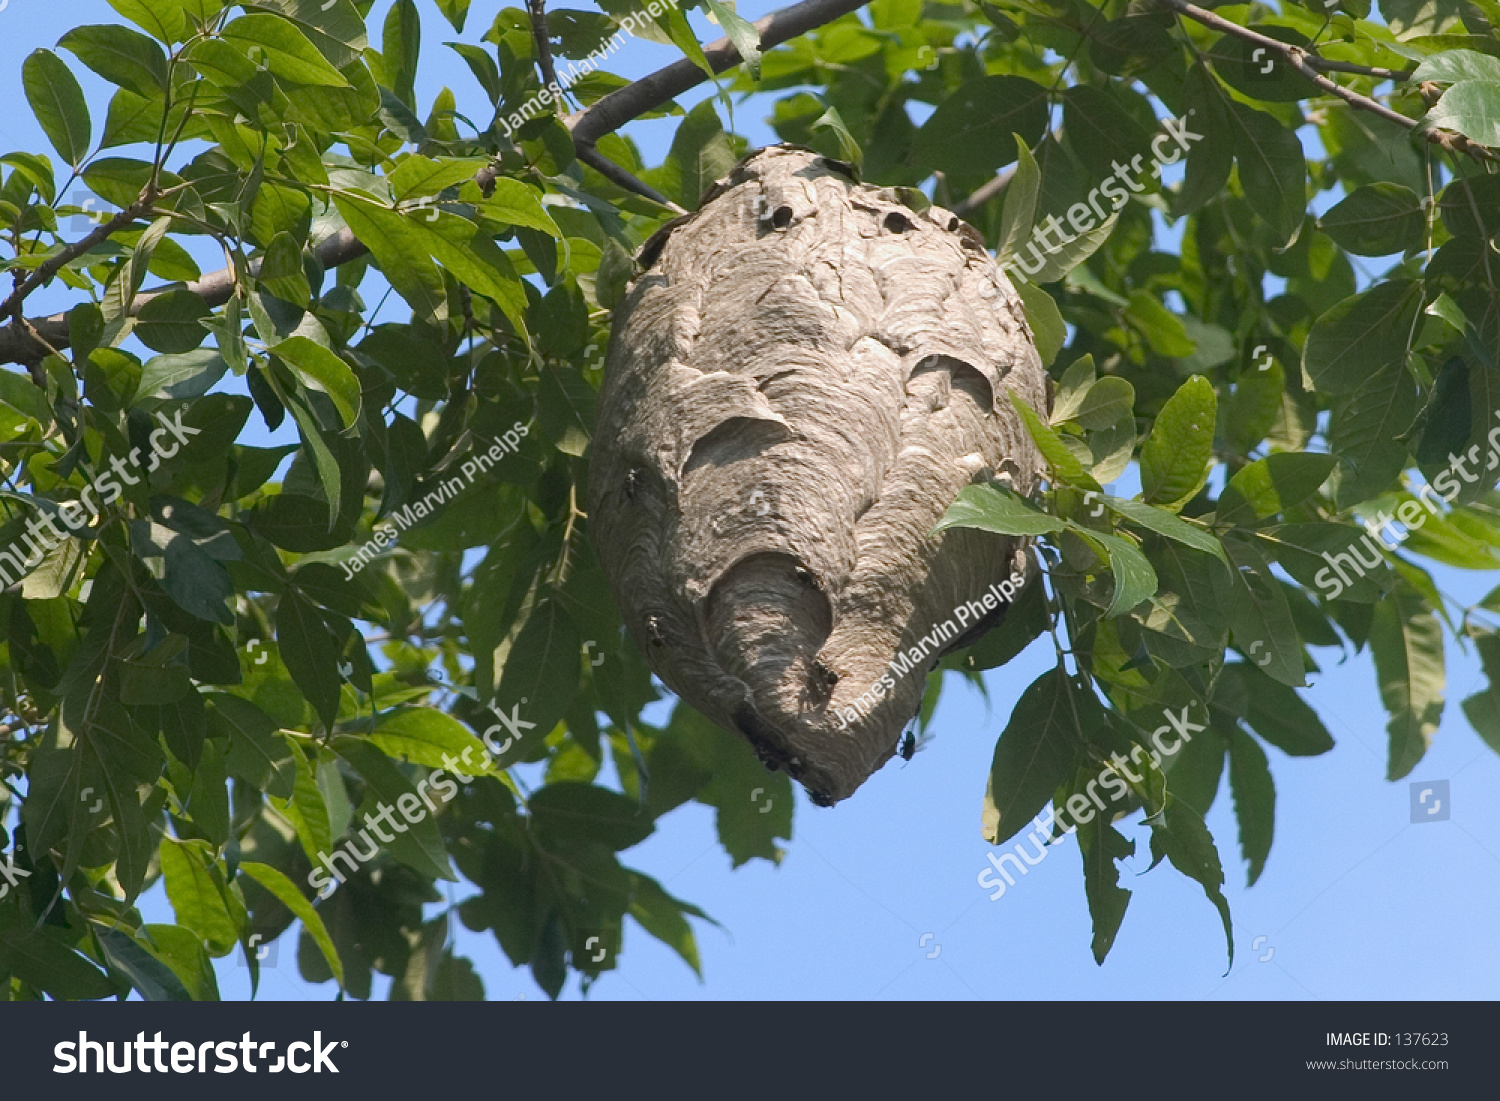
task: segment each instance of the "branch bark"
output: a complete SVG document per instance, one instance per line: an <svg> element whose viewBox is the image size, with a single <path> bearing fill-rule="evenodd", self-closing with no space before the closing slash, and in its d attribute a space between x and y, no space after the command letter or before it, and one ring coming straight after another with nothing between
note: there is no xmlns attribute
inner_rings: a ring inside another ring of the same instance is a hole
<svg viewBox="0 0 1500 1101"><path fill-rule="evenodd" d="M592 105L565 120L573 134L575 145L590 145L647 111L663 105L706 79L706 74L691 60L684 58L603 97ZM770 15L753 24L759 33L762 48L769 49L863 7L867 0L804 0L799 3ZM742 62L740 54L726 36L704 46L703 51L715 74L725 71Z"/></svg>

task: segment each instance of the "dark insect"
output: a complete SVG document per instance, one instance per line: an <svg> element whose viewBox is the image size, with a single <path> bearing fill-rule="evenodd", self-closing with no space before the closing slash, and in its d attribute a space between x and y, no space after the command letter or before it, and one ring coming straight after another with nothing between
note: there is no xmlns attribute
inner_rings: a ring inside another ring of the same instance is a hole
<svg viewBox="0 0 1500 1101"><path fill-rule="evenodd" d="M814 667L817 674L828 689L831 689L836 686L840 678L838 673L824 665L821 660L814 659Z"/></svg>
<svg viewBox="0 0 1500 1101"><path fill-rule="evenodd" d="M631 467L627 472L624 485L624 491L627 499L634 500L636 496L638 488L640 475L637 468Z"/></svg>
<svg viewBox="0 0 1500 1101"><path fill-rule="evenodd" d="M817 576L811 571L802 566L797 566L795 569L795 576L798 582L806 587L815 591L822 591L822 585Z"/></svg>
<svg viewBox="0 0 1500 1101"><path fill-rule="evenodd" d="M647 631L651 645L655 647L664 647L667 641L661 629L659 619L655 616L649 616L646 621Z"/></svg>
<svg viewBox="0 0 1500 1101"><path fill-rule="evenodd" d="M898 746L897 754L909 763L915 754L926 748L932 737L930 732L919 736L916 731L915 719L907 728Z"/></svg>

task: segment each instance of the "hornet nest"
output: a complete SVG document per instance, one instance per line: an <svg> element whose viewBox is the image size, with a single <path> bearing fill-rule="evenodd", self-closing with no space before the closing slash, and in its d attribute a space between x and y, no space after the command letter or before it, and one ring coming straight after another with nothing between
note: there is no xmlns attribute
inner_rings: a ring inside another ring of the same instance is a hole
<svg viewBox="0 0 1500 1101"><path fill-rule="evenodd" d="M971 643L1004 617L1003 602L962 632L951 627L959 608L993 593L996 583L1033 569L1024 540L968 529L931 532L964 485L998 477L1027 495L1042 470L1040 456L1008 400L1007 388L1041 411L1048 407L1047 381L1018 297L970 226L938 206L917 213L889 189L860 185L850 166L798 147L775 146L752 153L706 193L698 211L666 225L640 251L637 275L616 311L593 442L589 516L598 553L630 630L664 684L712 720L748 740L769 769L785 768L823 806L845 798L895 753L903 728L919 712L927 675L943 654Z"/></svg>

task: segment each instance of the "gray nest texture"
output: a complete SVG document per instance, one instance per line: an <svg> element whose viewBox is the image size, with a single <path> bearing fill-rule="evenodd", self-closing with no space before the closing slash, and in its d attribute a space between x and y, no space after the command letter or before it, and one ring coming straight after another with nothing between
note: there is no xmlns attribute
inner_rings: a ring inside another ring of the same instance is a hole
<svg viewBox="0 0 1500 1101"><path fill-rule="evenodd" d="M633 636L666 686L709 718L749 740L769 769L786 769L822 805L847 797L896 751L904 726L919 712L927 675L942 654L968 644L1003 617L994 585L1030 570L1025 541L973 530L931 531L964 485L999 478L1029 494L1043 466L1007 397L1007 388L1045 413L1047 384L1019 299L973 229L937 206L917 213L892 191L858 184L849 166L797 147L777 146L750 155L706 193L699 210L664 227L640 252L637 275L616 311L591 458L590 525L600 558Z"/></svg>

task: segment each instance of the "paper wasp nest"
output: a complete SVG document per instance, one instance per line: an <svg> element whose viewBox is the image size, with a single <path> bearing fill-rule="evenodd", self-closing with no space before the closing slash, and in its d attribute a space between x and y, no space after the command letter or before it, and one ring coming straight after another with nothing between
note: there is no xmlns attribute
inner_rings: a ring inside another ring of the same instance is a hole
<svg viewBox="0 0 1500 1101"><path fill-rule="evenodd" d="M705 194L700 210L664 227L640 252L637 275L616 312L593 444L589 520L600 558L633 636L666 686L714 721L748 739L769 769L785 768L822 805L845 798L894 754L904 727L919 710L928 672L944 652L966 645L1001 620L995 585L1029 570L1023 541L967 529L930 534L962 486L1006 475L1019 493L1031 492L1042 462L1004 393L1008 387L1038 410L1047 409L1046 380L1018 299L972 228L936 206L918 214L889 190L859 185L848 166L794 146L752 153Z"/></svg>

